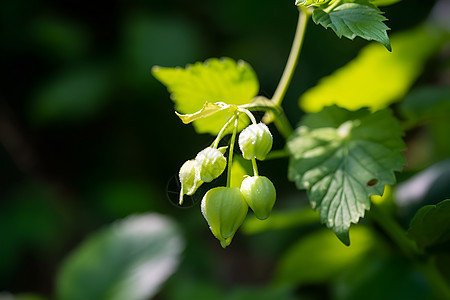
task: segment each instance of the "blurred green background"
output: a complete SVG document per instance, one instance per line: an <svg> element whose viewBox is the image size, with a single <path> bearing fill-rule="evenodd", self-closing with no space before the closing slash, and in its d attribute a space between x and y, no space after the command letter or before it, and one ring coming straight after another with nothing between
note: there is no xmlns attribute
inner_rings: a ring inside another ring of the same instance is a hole
<svg viewBox="0 0 450 300"><path fill-rule="evenodd" d="M0 4L0 55L2 74L0 94L0 283L0 290L15 294L34 293L51 298L55 289L55 279L64 260L86 237L114 221L136 213L157 212L176 220L186 244L178 271L162 287L156 298L161 299L244 299L256 297L264 299L326 299L346 288L345 283L358 281L353 274L345 274L350 280L338 278L332 288L316 280L297 288L272 283L280 256L312 227L301 227L250 235L239 232L230 248L223 250L211 234L200 212L200 195L193 197L185 208L175 206L177 189L176 176L180 166L211 142L211 136L195 134L193 127L183 125L173 112L173 105L165 88L150 75L152 65L173 67L222 56L245 60L252 65L259 77L262 95L270 97L275 89L287 59L297 20L297 11L293 1L246 0L214 1L201 0L183 1L113 1L103 4L87 1L64 1L2 0ZM337 38L333 32L310 23L298 68L285 100L285 109L292 124L297 124L301 115L297 102L298 96L321 78L351 60L368 42L358 38L353 41ZM260 172L272 178L279 195L275 210L299 209L308 204L304 192L297 191L286 179L287 159L262 163ZM409 0L384 8L392 34L423 23L436 1ZM376 268L369 275L388 273L386 266L399 265L398 270L409 268L402 260L381 255ZM432 83L438 80L435 73L439 67L434 59L418 82ZM306 213L305 217L315 229L316 219ZM275 135L275 148L283 147L282 139ZM364 289L361 284L352 286L356 294ZM424 283L413 272L411 282ZM364 255L366 249L356 249L357 255ZM442 54L449 61L448 50Z"/></svg>

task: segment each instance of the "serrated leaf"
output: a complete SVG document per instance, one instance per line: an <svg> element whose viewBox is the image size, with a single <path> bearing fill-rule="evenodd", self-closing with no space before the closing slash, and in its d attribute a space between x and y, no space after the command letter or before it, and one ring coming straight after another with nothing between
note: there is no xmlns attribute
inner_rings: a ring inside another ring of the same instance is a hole
<svg viewBox="0 0 450 300"><path fill-rule="evenodd" d="M427 205L418 210L411 222L408 231L408 235L414 239L419 247L424 248L438 245L450 241L450 198L435 205Z"/></svg>
<svg viewBox="0 0 450 300"><path fill-rule="evenodd" d="M382 22L387 20L382 14L382 12L374 6L371 6L358 3L344 3L334 8L328 14L325 10L319 9L315 9L313 13L313 20L316 24L320 24L326 28L332 28L340 39L343 36L353 40L357 36L358 36L367 40L374 40L381 43L391 52L391 47L387 33L388 27Z"/></svg>
<svg viewBox="0 0 450 300"><path fill-rule="evenodd" d="M368 107L372 110L382 109L397 101L402 99L421 73L428 58L438 50L446 39L444 34L436 30L431 30L421 26L412 30L394 35L391 40L394 48L394 52L388 52L378 44L371 44L362 49L358 57L332 74L321 79L319 83L301 96L299 104L302 109L307 112L317 112L326 106L335 105L352 110L357 110L363 107Z"/></svg>
<svg viewBox="0 0 450 300"><path fill-rule="evenodd" d="M385 185L391 185L395 183L394 171L400 171L405 161L401 151L405 146L401 138L402 132L397 121L392 115L391 110L382 110L371 114L367 108L353 112L334 106L325 108L321 113L309 115L288 141L288 148L291 154L288 173L289 179L295 182L298 188L307 190L312 207L319 211L322 223L333 229L336 234L345 244L349 244L348 233L351 223L356 223L370 207L370 195L382 195Z"/></svg>
<svg viewBox="0 0 450 300"><path fill-rule="evenodd" d="M222 102L239 105L250 103L257 94L259 90L259 84L256 75L250 65L243 61L235 61L229 58L225 58L219 59L213 58L202 62L198 62L185 68L173 68L153 67L152 73L156 79L163 83L171 94L171 98L175 103L175 110L183 114L191 114L200 110L206 102ZM208 117L196 120L193 124L198 133L206 133L217 134L225 122L228 115L226 112L219 112L212 117ZM246 123L249 119L242 117L239 120Z"/></svg>
<svg viewBox="0 0 450 300"><path fill-rule="evenodd" d="M176 269L183 246L183 241L176 226L172 220L157 214L131 216L96 233L75 250L64 263L58 277L57 288L58 299L71 300L101 299L110 300L141 300L148 299L158 291L159 287Z"/></svg>

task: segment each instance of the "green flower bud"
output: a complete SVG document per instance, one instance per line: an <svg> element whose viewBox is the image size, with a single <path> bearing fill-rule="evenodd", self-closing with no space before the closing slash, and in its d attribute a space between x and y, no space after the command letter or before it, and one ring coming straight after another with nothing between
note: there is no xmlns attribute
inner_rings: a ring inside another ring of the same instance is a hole
<svg viewBox="0 0 450 300"><path fill-rule="evenodd" d="M253 124L249 126L242 131L239 136L239 146L242 152L244 158L248 160L255 158L259 160L264 160L266 156L272 148L273 139L268 127L263 123Z"/></svg>
<svg viewBox="0 0 450 300"><path fill-rule="evenodd" d="M248 206L241 194L239 188L217 187L208 191L202 199L201 208L202 213L208 223L213 234L220 242L222 247L224 248L230 244L235 233L243 222L248 212Z"/></svg>
<svg viewBox="0 0 450 300"><path fill-rule="evenodd" d="M195 174L198 179L204 182L210 182L222 174L225 169L227 164L226 159L222 153L217 149L212 148L208 147L197 154L195 161Z"/></svg>
<svg viewBox="0 0 450 300"><path fill-rule="evenodd" d="M251 176L253 177L248 177L243 180L240 190L245 200L255 214L256 218L263 220L268 218L274 205L276 198L276 191L274 186L268 178L264 176Z"/></svg>
<svg viewBox="0 0 450 300"><path fill-rule="evenodd" d="M193 195L203 182L195 176L195 160L189 160L184 163L180 169L179 173L179 177L181 185L179 204L182 205L183 203L183 195Z"/></svg>

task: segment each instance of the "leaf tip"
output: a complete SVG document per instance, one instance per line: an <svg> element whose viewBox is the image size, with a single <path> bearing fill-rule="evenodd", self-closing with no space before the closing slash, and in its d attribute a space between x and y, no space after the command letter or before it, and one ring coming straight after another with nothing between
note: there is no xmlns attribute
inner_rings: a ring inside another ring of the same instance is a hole
<svg viewBox="0 0 450 300"><path fill-rule="evenodd" d="M392 52L392 48L390 42L385 43L384 45L389 52Z"/></svg>
<svg viewBox="0 0 450 300"><path fill-rule="evenodd" d="M346 246L350 246L350 242L349 231L348 229L336 230L335 228L334 232L338 239Z"/></svg>

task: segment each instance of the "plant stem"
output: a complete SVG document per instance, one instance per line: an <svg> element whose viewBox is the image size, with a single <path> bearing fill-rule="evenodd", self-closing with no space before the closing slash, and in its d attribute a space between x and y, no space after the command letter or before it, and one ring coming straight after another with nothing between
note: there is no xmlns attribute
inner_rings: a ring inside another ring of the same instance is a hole
<svg viewBox="0 0 450 300"><path fill-rule="evenodd" d="M228 120L222 128L218 134L212 145L213 148L216 149L217 149L218 145L220 141L223 137L224 133L225 133L229 126L234 120L237 116L236 114Z"/></svg>
<svg viewBox="0 0 450 300"><path fill-rule="evenodd" d="M305 34L308 20L310 16L310 12L306 9L301 8L299 11L299 16L297 25L296 32L289 56L288 60L281 78L280 81L272 98L275 106L280 106L282 102L295 70L300 52L304 39Z"/></svg>
<svg viewBox="0 0 450 300"><path fill-rule="evenodd" d="M278 130L281 134L286 140L292 135L293 131L293 129L283 110L282 110L280 106L280 109L276 110L274 121L274 123Z"/></svg>
<svg viewBox="0 0 450 300"><path fill-rule="evenodd" d="M233 131L230 143L229 154L228 162L227 177L227 187L230 187L231 181L232 160L233 159L234 149L235 140L237 132L238 126L239 116L239 112L236 112L235 118L235 122Z"/></svg>
<svg viewBox="0 0 450 300"><path fill-rule="evenodd" d="M272 101L268 101L263 104L253 104L245 106L249 111L264 111L270 113L274 116L274 122L278 130L285 139L288 139L293 132L293 129L283 110L280 106L275 106Z"/></svg>
<svg viewBox="0 0 450 300"><path fill-rule="evenodd" d="M414 241L408 238L405 231L401 227L391 216L387 214L374 203L371 204L370 215L378 224L385 231L401 250L415 265L422 273L439 299L450 299L450 288L445 280L439 272L431 259L425 257L423 253L419 250Z"/></svg>
<svg viewBox="0 0 450 300"><path fill-rule="evenodd" d="M252 158L252 164L254 176L259 176L257 167L256 158Z"/></svg>

